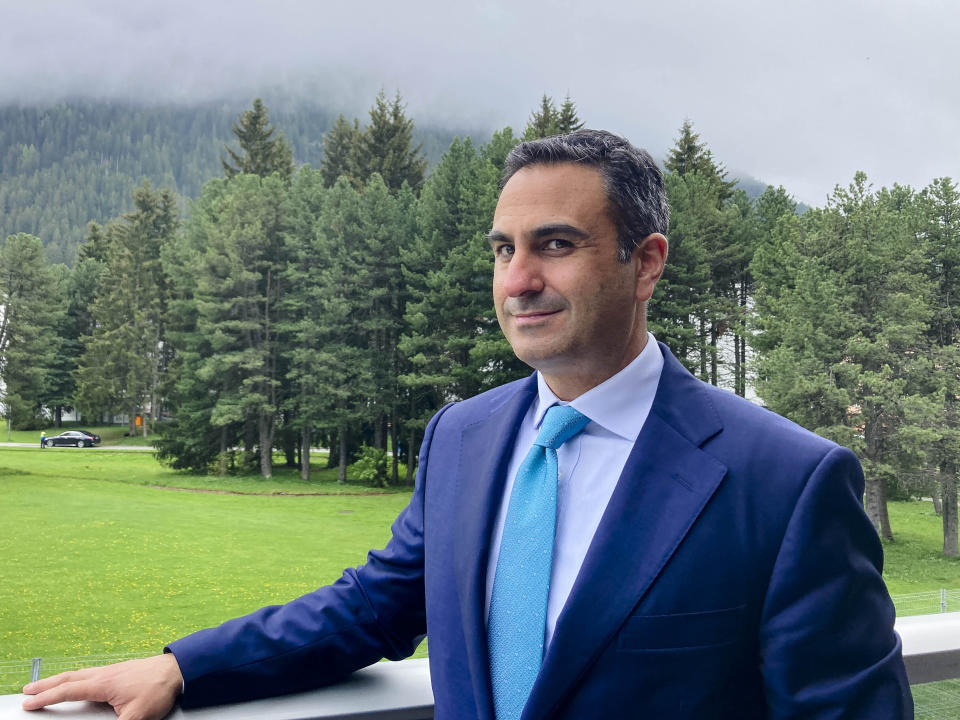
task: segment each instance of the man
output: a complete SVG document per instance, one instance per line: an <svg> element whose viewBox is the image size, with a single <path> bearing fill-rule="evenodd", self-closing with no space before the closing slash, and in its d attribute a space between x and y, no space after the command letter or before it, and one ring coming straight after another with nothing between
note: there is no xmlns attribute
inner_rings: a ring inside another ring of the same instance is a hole
<svg viewBox="0 0 960 720"><path fill-rule="evenodd" d="M536 375L441 409L425 430L414 497L395 522L391 542L332 586L174 642L165 656L62 676L26 687L28 708L79 697L110 701L122 717L162 717L179 694L184 707L254 698L327 684L382 657L403 658L428 633L437 718L817 718L912 718L912 705L889 599L880 576L882 549L861 505L862 474L853 454L729 393L698 382L646 330L645 310L665 263L668 213L661 174L647 154L608 132L582 131L518 146L507 159L505 181L489 237L495 259L493 294L500 325L518 357L536 369Z"/></svg>
<svg viewBox="0 0 960 720"><path fill-rule="evenodd" d="M45 449L46 447L47 441L47 437L44 429L41 431L40 440L40 445L41 449Z"/></svg>

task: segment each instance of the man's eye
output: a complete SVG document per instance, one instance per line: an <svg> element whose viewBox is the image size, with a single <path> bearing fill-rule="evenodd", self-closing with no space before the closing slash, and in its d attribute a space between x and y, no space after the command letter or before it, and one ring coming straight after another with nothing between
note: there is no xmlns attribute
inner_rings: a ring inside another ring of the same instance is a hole
<svg viewBox="0 0 960 720"><path fill-rule="evenodd" d="M514 246L505 244L503 245L499 245L494 248L494 253L496 257L511 257L514 251Z"/></svg>
<svg viewBox="0 0 960 720"><path fill-rule="evenodd" d="M572 247L572 243L570 241L562 239L551 239L545 244L545 249L550 250L557 250L566 249Z"/></svg>

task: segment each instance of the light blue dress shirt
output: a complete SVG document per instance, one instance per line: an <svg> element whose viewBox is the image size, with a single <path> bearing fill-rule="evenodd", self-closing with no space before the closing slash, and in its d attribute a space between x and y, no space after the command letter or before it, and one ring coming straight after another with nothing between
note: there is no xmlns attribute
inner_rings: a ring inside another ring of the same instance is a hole
<svg viewBox="0 0 960 720"><path fill-rule="evenodd" d="M543 416L552 404L569 404L592 420L582 432L558 449L559 474L555 541L547 610L545 647L549 646L560 613L570 593L594 535L628 457L651 409L664 362L662 354L652 334L648 333L645 347L631 363L617 374L568 403L560 401L538 372L538 397L531 405L519 430L508 469L507 480L494 528L487 570L485 616L489 617L490 602L504 523L516 473L537 435Z"/></svg>

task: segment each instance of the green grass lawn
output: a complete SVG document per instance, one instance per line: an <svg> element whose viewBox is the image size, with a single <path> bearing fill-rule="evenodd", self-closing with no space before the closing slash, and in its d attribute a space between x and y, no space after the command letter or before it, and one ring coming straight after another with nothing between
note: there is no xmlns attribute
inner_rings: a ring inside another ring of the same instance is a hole
<svg viewBox="0 0 960 720"><path fill-rule="evenodd" d="M149 453L64 451L53 452L30 448L0 448L0 507L4 512L0 537L0 660L156 651L173 638L269 604L283 602L338 578L343 568L361 563L368 549L385 544L391 522L409 499L409 493L372 494L369 488L324 482L305 484L291 476L268 481L192 477L164 469ZM275 493L292 491L338 493L305 497L198 493L155 489L154 485Z"/></svg>
<svg viewBox="0 0 960 720"><path fill-rule="evenodd" d="M361 563L370 547L380 547L389 537L389 524L410 498L407 492L381 493L366 487L333 483L334 470L316 470L316 482L302 483L296 471L280 468L270 481L255 477L204 477L175 472L157 462L150 453L100 450L0 448L0 656L0 660L153 652L175 637L272 603L280 603L338 578L343 568ZM885 543L887 583L894 595L943 588L960 590L960 562L940 557L940 523L929 502L891 503L890 512L897 542ZM214 491L185 493L170 488Z"/></svg>
<svg viewBox="0 0 960 720"><path fill-rule="evenodd" d="M942 519L935 514L931 501L890 502L888 508L895 541L884 543L885 566L884 577L890 592L893 596L941 589L960 590L960 561L956 558L946 559L942 554Z"/></svg>

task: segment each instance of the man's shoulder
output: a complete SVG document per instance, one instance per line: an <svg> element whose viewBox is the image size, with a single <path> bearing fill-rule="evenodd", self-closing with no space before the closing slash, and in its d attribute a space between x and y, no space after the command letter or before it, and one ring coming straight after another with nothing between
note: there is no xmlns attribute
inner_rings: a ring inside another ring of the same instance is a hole
<svg viewBox="0 0 960 720"><path fill-rule="evenodd" d="M805 457L813 461L824 456L839 446L835 443L762 406L724 389L718 388L698 380L704 390L704 394L719 418L723 429L716 437L717 445L731 445L764 456L779 456L783 461L798 460Z"/></svg>

